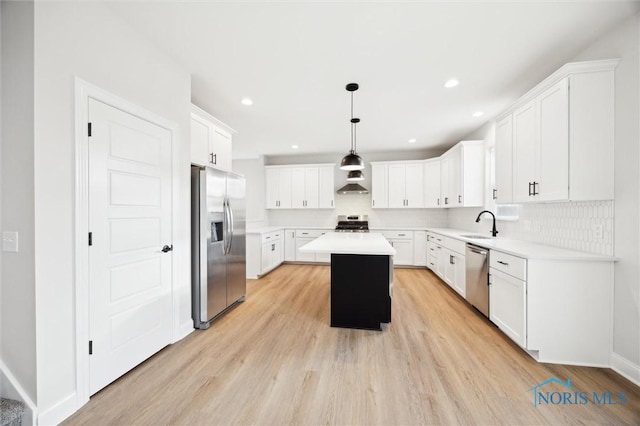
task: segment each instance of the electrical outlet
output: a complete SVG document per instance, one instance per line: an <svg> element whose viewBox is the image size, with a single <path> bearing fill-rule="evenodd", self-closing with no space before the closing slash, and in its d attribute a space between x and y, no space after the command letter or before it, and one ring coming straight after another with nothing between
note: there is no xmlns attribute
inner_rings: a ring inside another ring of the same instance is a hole
<svg viewBox="0 0 640 426"><path fill-rule="evenodd" d="M593 235L594 239L599 241L603 240L603 225L601 224L595 224L593 227Z"/></svg>

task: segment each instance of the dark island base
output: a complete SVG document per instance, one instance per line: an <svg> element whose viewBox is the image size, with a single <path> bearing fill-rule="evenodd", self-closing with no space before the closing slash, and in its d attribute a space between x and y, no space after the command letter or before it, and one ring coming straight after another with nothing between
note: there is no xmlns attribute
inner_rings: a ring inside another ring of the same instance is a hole
<svg viewBox="0 0 640 426"><path fill-rule="evenodd" d="M338 327L377 330L381 330L381 323L391 323L391 308L390 285L392 281L393 266L391 256L384 255L331 254L331 327Z"/></svg>

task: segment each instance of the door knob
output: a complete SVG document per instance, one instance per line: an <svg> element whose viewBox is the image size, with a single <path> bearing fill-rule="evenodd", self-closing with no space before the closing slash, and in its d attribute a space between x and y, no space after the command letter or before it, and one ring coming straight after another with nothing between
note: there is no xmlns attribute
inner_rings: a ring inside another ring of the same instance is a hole
<svg viewBox="0 0 640 426"><path fill-rule="evenodd" d="M166 245L165 244L161 251L164 253L166 253L173 250L173 246L171 245L172 246Z"/></svg>

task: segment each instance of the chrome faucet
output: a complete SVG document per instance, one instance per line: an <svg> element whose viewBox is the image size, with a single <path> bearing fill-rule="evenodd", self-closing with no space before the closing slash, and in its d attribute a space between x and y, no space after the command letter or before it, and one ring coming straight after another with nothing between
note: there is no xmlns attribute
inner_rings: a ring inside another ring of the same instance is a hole
<svg viewBox="0 0 640 426"><path fill-rule="evenodd" d="M493 237L496 237L498 232L496 228L496 220L495 216L492 212L487 210L484 210L480 212L475 221L477 223L479 223L482 215L485 213L490 213L493 219L493 225L492 230L491 232Z"/></svg>

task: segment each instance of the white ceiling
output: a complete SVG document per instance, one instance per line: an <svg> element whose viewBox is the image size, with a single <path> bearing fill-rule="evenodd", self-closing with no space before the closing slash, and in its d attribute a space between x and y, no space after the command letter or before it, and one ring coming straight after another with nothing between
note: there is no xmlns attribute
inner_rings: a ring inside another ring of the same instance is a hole
<svg viewBox="0 0 640 426"><path fill-rule="evenodd" d="M533 86L568 61L584 47L639 10L639 3L619 1L523 2L472 1L462 2L222 2L200 1L126 2L110 3L111 8L192 72L192 101L238 131L234 139L234 158L248 158L260 155L279 155L347 152L350 141L350 97L344 86L351 81L361 84L355 95L355 115L362 120L357 129L358 152L443 148L449 146L486 122ZM444 89L444 81L455 76L461 83L454 89ZM245 95L255 102L250 108L239 103ZM470 114L479 110L486 114L476 119ZM406 142L416 137L416 144Z"/></svg>

